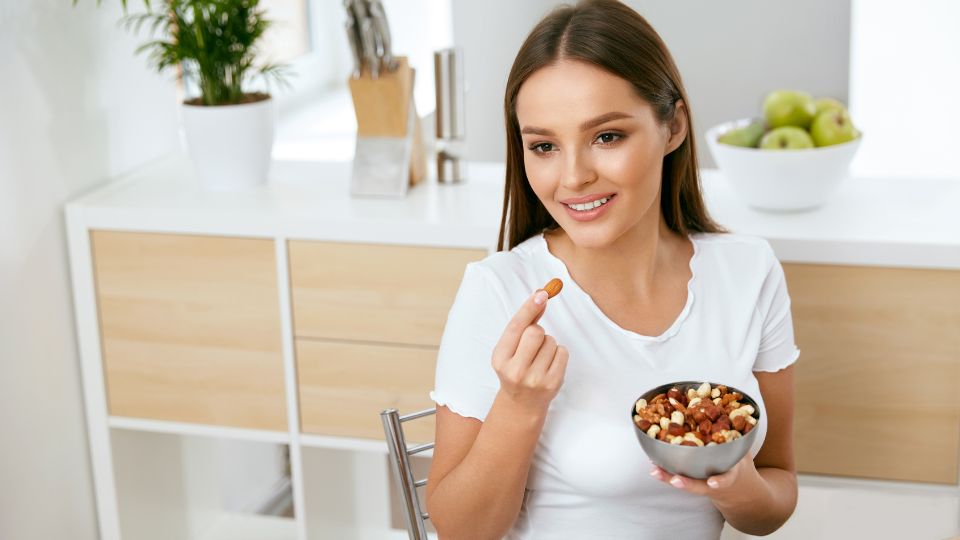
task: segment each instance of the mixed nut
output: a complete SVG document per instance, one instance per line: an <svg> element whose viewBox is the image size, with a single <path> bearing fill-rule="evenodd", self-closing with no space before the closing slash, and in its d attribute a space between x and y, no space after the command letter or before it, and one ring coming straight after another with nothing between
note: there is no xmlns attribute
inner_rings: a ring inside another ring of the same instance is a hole
<svg viewBox="0 0 960 540"><path fill-rule="evenodd" d="M637 401L635 407L634 423L650 437L671 444L704 447L729 442L749 433L757 424L756 411L752 405L739 402L744 398L740 392L730 391L724 384L713 387L705 381L697 387L692 386L688 388L672 387L665 393L658 394L648 402L642 398Z"/></svg>

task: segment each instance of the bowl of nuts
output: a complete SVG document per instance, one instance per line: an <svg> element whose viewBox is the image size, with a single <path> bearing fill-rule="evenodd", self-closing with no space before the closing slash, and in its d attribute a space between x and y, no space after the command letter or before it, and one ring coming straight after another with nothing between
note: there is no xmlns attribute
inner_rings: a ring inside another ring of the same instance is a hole
<svg viewBox="0 0 960 540"><path fill-rule="evenodd" d="M756 436L755 429L760 420L760 409L755 400L734 387L706 382L682 381L659 386L642 394L631 409L631 419L640 445L654 463L669 473L702 479L728 471L748 452Z"/></svg>

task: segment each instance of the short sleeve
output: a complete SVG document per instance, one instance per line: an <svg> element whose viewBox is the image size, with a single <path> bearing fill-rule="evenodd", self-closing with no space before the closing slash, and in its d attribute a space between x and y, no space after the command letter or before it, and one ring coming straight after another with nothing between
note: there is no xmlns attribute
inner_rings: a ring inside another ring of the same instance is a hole
<svg viewBox="0 0 960 540"><path fill-rule="evenodd" d="M438 353L434 389L429 395L433 401L462 416L476 418L483 421L490 408L499 389L499 380L492 366L492 352L509 318L500 288L496 287L495 273L475 262L467 266L453 304L449 312Z"/></svg>
<svg viewBox="0 0 960 540"><path fill-rule="evenodd" d="M785 368L794 363L799 356L799 350L795 343L791 309L791 303L782 266L770 248L771 265L762 287L757 307L763 321L760 343L756 360L752 371L775 372Z"/></svg>

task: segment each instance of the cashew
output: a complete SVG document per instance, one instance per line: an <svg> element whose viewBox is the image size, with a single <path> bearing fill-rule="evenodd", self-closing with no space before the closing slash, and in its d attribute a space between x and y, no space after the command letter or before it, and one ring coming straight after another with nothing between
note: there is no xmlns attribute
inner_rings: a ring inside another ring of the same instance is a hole
<svg viewBox="0 0 960 540"><path fill-rule="evenodd" d="M726 442L729 442L734 440L740 438L741 434L735 430L724 430L721 432Z"/></svg>
<svg viewBox="0 0 960 540"><path fill-rule="evenodd" d="M670 444L676 445L680 445L683 441L683 437L677 436L675 436L670 439Z"/></svg>
<svg viewBox="0 0 960 540"><path fill-rule="evenodd" d="M661 417L661 418L659 422L660 427L664 430L668 428L670 422L670 418L665 417Z"/></svg>
<svg viewBox="0 0 960 540"><path fill-rule="evenodd" d="M719 388L715 388L711 390L710 398L719 398L721 394Z"/></svg>
<svg viewBox="0 0 960 540"><path fill-rule="evenodd" d="M757 424L757 419L752 416L747 416L746 418L748 423L749 423L754 426Z"/></svg>
<svg viewBox="0 0 960 540"><path fill-rule="evenodd" d="M660 426L656 425L652 425L648 430L646 433L651 437L655 439L657 435L661 430Z"/></svg>
<svg viewBox="0 0 960 540"><path fill-rule="evenodd" d="M674 411L671 415L670 422L682 425L685 423L685 418L683 413L679 411Z"/></svg>
<svg viewBox="0 0 960 540"><path fill-rule="evenodd" d="M704 446L703 442L691 432L687 432L683 437L684 440L687 440L693 442L699 446L701 447Z"/></svg>
<svg viewBox="0 0 960 540"><path fill-rule="evenodd" d="M635 409L637 413L641 412L641 410L647 406L647 403L645 399L640 399L636 402Z"/></svg>
<svg viewBox="0 0 960 540"><path fill-rule="evenodd" d="M711 392L711 388L708 382L703 382L700 386L696 391L696 393L699 397L704 398L710 396Z"/></svg>
<svg viewBox="0 0 960 540"><path fill-rule="evenodd" d="M688 388L687 394L688 400L693 398L696 397L696 390L692 388L690 388L689 390Z"/></svg>
<svg viewBox="0 0 960 540"><path fill-rule="evenodd" d="M701 402L701 398L700 397L696 397L689 401L687 408L688 409L695 406Z"/></svg>

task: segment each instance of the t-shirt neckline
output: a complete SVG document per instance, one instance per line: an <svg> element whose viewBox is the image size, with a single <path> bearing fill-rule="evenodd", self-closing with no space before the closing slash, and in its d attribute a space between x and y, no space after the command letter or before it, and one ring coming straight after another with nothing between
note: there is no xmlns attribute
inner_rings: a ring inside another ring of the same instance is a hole
<svg viewBox="0 0 960 540"><path fill-rule="evenodd" d="M538 234L539 245L548 261L556 268L565 284L565 289L569 288L577 295L582 297L596 316L615 331L637 341L661 342L669 339L678 333L681 327L691 313L695 298L694 287L697 277L696 264L700 251L695 233L688 235L693 247L693 253L689 262L691 276L687 284L687 297L683 309L670 326L663 332L656 336L645 335L624 328L609 318L596 304L590 295L583 290L570 274L565 262L556 257L550 250L543 233Z"/></svg>

